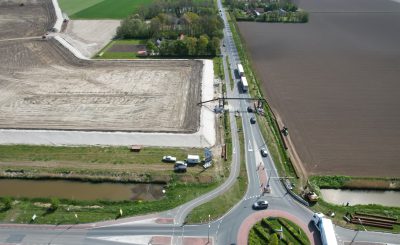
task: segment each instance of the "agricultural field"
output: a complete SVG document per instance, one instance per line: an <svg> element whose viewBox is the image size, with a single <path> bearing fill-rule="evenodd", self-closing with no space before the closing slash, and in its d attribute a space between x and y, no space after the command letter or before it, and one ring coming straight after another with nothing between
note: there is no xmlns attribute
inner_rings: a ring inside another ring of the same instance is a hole
<svg viewBox="0 0 400 245"><path fill-rule="evenodd" d="M0 25L7 25L21 28L21 32L12 32L8 29L1 29L0 36L5 38L0 43L0 75L0 114L0 128L13 129L46 129L114 131L165 132L193 133L199 129L200 109L197 105L201 95L201 85L203 62L198 60L150 61L129 62L115 61L101 61L79 60L54 39L42 40L36 35L43 35L43 31L55 21L51 14L47 18L45 13L52 13L50 0L37 3L30 3L20 7L18 1L2 4L0 10ZM29 19L25 19L24 15L27 8L36 10L36 15ZM8 38L23 37L34 34L34 37L28 39L10 40ZM24 27L33 21L38 24L28 30Z"/></svg>
<svg viewBox="0 0 400 245"><path fill-rule="evenodd" d="M59 0L59 3L62 10L68 14L71 19L121 19L125 18L131 14L139 7L145 4L151 3L151 0L91 0L87 1L77 0Z"/></svg>
<svg viewBox="0 0 400 245"><path fill-rule="evenodd" d="M289 134L303 163L310 174L332 175L339 174L355 176L400 177L400 169L398 162L400 155L400 111L397 107L400 103L399 91L400 63L400 4L390 1L326 1L317 1L306 0L301 2L299 7L310 12L310 20L308 24L297 25L239 22L240 32L245 41L258 76L262 81L263 92L275 112L289 129Z"/></svg>

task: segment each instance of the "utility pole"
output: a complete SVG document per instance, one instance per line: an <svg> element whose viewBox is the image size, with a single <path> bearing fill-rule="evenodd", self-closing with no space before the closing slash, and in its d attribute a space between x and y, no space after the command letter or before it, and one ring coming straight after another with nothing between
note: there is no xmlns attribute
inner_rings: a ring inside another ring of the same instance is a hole
<svg viewBox="0 0 400 245"><path fill-rule="evenodd" d="M354 244L353 243L358 235L358 234L360 230L358 229L355 235L350 244ZM366 231L367 231L363 224L362 223L361 219L359 217L358 220L359 221L361 225L365 232Z"/></svg>
<svg viewBox="0 0 400 245"><path fill-rule="evenodd" d="M207 244L211 243L210 242L210 214L207 216L209 217L208 228L208 240Z"/></svg>

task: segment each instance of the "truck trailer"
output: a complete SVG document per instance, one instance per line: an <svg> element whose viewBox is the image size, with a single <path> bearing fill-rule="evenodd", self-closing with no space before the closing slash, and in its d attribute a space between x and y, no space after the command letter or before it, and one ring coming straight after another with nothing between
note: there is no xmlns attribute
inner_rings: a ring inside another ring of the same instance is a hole
<svg viewBox="0 0 400 245"><path fill-rule="evenodd" d="M319 231L321 236L321 240L323 245L338 245L332 221L324 216L324 214L320 213L314 213L313 217L312 221L313 219L314 224Z"/></svg>
<svg viewBox="0 0 400 245"><path fill-rule="evenodd" d="M244 70L242 65L240 64L238 64L237 67L237 69L239 76L244 76Z"/></svg>
<svg viewBox="0 0 400 245"><path fill-rule="evenodd" d="M244 77L241 77L241 79L242 91L245 92L248 90L248 83L246 77L242 76Z"/></svg>

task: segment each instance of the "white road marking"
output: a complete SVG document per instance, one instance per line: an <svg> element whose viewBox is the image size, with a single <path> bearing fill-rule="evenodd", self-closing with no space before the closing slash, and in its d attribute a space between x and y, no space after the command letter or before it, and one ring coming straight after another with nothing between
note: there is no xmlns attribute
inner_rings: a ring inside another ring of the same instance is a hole
<svg viewBox="0 0 400 245"><path fill-rule="evenodd" d="M249 138L248 146L248 150L249 152L253 151L250 139Z"/></svg>

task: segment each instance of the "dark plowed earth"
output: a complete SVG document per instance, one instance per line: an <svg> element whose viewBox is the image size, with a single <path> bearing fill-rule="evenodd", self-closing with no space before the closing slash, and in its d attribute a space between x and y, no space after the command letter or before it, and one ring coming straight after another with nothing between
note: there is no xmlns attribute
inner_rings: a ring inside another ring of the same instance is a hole
<svg viewBox="0 0 400 245"><path fill-rule="evenodd" d="M54 39L9 40L9 39L42 35L45 30L50 29L54 19L54 11L50 1L25 1L23 6L18 5L21 1L4 1L0 5L0 30L1 34L0 49L0 128L31 129L52 129L75 130L160 132L170 132L191 133L199 130L200 108L196 105L201 98L202 61L189 60L125 61L97 61L79 60ZM3 24L14 28L3 28ZM33 12L26 11L29 7Z"/></svg>
<svg viewBox="0 0 400 245"><path fill-rule="evenodd" d="M239 23L240 30L251 53L253 62L258 74L263 81L263 89L272 106L288 127L298 153L310 173L329 174L340 174L358 176L400 176L400 92L400 4L392 1L356 0L319 1L305 0L300 3L300 7L310 11L310 22L306 24L291 24Z"/></svg>

